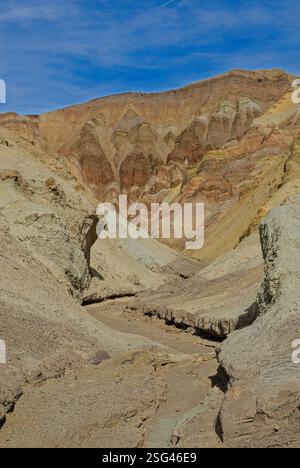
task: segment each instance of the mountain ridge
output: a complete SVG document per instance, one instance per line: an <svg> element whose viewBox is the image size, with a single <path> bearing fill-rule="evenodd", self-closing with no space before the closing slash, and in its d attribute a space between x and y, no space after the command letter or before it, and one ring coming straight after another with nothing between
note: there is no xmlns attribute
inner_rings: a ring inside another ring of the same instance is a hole
<svg viewBox="0 0 300 468"><path fill-rule="evenodd" d="M205 202L207 209L207 231L211 246L199 252L184 252L206 261L235 247L248 230L258 222L266 204L284 177L285 153L289 151L300 127L300 107L292 103L290 93L294 76L280 69L250 71L237 69L178 89L159 93L137 93L119 94L100 98L84 103L32 117L22 117L12 113L0 114L0 126L12 131L37 151L46 153L64 161L75 178L90 190L99 201L108 201L117 204L119 194L126 193L130 202L142 202L148 205L153 202ZM235 212L239 206L246 210L243 226L239 225L226 238L223 247L217 239L222 220L226 214L229 224L234 224ZM181 250L183 245L171 239L169 245Z"/></svg>

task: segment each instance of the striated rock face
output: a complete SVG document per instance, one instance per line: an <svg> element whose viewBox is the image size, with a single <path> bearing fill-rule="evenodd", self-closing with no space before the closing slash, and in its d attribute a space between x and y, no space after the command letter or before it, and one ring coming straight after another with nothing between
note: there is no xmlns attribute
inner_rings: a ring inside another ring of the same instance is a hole
<svg viewBox="0 0 300 468"><path fill-rule="evenodd" d="M67 158L73 173L81 178L93 191L100 198L106 195L114 184L121 190L130 191L132 184L145 188L146 183L158 168L173 161L178 161L187 165L193 165L199 162L209 150L220 149L226 144L242 137L256 118L261 116L291 88L292 76L280 70L250 72L242 70L237 70L214 78L199 82L178 90L155 94L132 93L97 99L88 103L38 116L21 117L15 114L5 114L0 117L0 125L17 132L23 138L38 145L48 152L54 153L58 152ZM133 178L132 171L124 174L124 165L129 165L141 158L140 168L147 170L142 174L139 170Z"/></svg>
<svg viewBox="0 0 300 468"><path fill-rule="evenodd" d="M218 358L222 370L228 378L228 386L219 416L222 436L227 446L237 447L268 447L299 446L300 440L299 410L300 400L300 366L292 363L292 342L300 337L300 300L299 291L300 269L300 248L299 244L300 222L300 197L296 196L289 199L285 205L272 211L260 227L262 248L265 261L265 279L257 299L259 316L252 326L231 334L219 349Z"/></svg>
<svg viewBox="0 0 300 468"><path fill-rule="evenodd" d="M129 192L131 188L135 186L144 187L152 172L151 160L144 155L142 151L139 153L135 153L129 154L126 158L122 163L120 169L120 182L122 191Z"/></svg>
<svg viewBox="0 0 300 468"><path fill-rule="evenodd" d="M0 114L0 125L16 133L23 139L30 142L33 145L41 144L40 137L38 121L39 121L39 116L22 116L17 114L13 112L8 113Z"/></svg>
<svg viewBox="0 0 300 468"><path fill-rule="evenodd" d="M199 82L178 90L154 94L132 93L97 99L87 103L39 116L20 117L15 114L0 115L0 125L14 131L23 142L51 155L51 162L56 157L67 164L73 175L93 192L97 199L116 202L120 193L127 193L130 202L140 201L148 204L152 202L204 202L206 206L206 241L203 249L185 253L206 262L210 261L236 247L242 238L256 229L270 205L270 200L283 184L290 183L288 193L292 191L291 183L299 177L298 163L289 155L294 139L300 132L300 105L292 104L291 93L293 77L281 70L267 70L255 71L236 70L213 78ZM172 238L167 245L180 250L184 249L184 242Z"/></svg>
<svg viewBox="0 0 300 468"><path fill-rule="evenodd" d="M82 129L79 134L78 137L69 150L68 155L69 160L74 173L78 179L89 186L96 194L100 187L107 186L114 178L112 167L108 161L103 150L94 124L92 123L87 123ZM64 149L60 150L63 154Z"/></svg>
<svg viewBox="0 0 300 468"><path fill-rule="evenodd" d="M168 161L178 159L183 161L187 160L190 165L197 163L204 157L207 151L214 149L223 147L226 143L235 139L239 139L245 132L252 121L262 113L264 106L258 103L259 101L253 101L247 97L240 97L232 95L229 99L224 99L213 114L204 111L197 117L192 122L177 138L174 149L168 156ZM249 89L249 94L251 93L251 89ZM259 99L257 94L256 99Z"/></svg>

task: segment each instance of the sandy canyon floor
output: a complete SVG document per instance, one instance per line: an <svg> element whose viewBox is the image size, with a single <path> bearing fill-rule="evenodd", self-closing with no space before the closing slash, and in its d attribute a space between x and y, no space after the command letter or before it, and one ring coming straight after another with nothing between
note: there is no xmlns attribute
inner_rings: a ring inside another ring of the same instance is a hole
<svg viewBox="0 0 300 468"><path fill-rule="evenodd" d="M138 335L148 348L122 354L112 359L106 359L96 366L91 364L78 372L72 371L61 377L42 384L28 387L0 433L0 447L48 447L91 447L95 446L108 447L171 447L179 441L181 427L196 416L215 380L218 366L214 350L215 343L167 325L157 318L146 317L132 310L130 301L122 299L98 305L86 306L85 313L90 314L109 327L120 332L129 340L129 334ZM199 426L199 434L191 434L187 431L180 443L181 446L188 446L190 437L200 437L204 445L223 446L212 428L208 428L205 422Z"/></svg>

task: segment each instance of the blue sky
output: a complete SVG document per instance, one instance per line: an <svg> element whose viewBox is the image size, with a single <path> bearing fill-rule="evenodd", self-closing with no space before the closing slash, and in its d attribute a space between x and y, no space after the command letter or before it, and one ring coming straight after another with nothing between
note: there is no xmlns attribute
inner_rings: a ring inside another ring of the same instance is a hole
<svg viewBox="0 0 300 468"><path fill-rule="evenodd" d="M265 68L280 67L300 75L300 29L299 24L300 2L286 0L242 1L202 0L136 0L0 0L0 77L7 82L7 105L0 105L0 112L15 111L22 113L39 113L109 94L130 91L158 91L176 87L235 68Z"/></svg>

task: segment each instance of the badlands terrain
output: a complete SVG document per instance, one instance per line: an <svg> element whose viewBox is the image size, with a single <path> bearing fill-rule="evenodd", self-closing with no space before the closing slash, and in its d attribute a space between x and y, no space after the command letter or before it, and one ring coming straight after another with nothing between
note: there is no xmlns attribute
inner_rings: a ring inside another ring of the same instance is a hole
<svg viewBox="0 0 300 468"><path fill-rule="evenodd" d="M292 342L300 338L300 105L292 103L292 83L295 77L280 70L255 71L236 70L180 89L156 94L133 93L108 97L42 115L21 116L14 113L0 114L0 258L0 338L6 342L8 363L0 365L0 447L300 447L300 366L292 361ZM155 202L205 202L205 243L203 249L186 251L181 240L99 240L96 234L96 206L101 201L117 202L120 193L127 194L130 201Z"/></svg>

